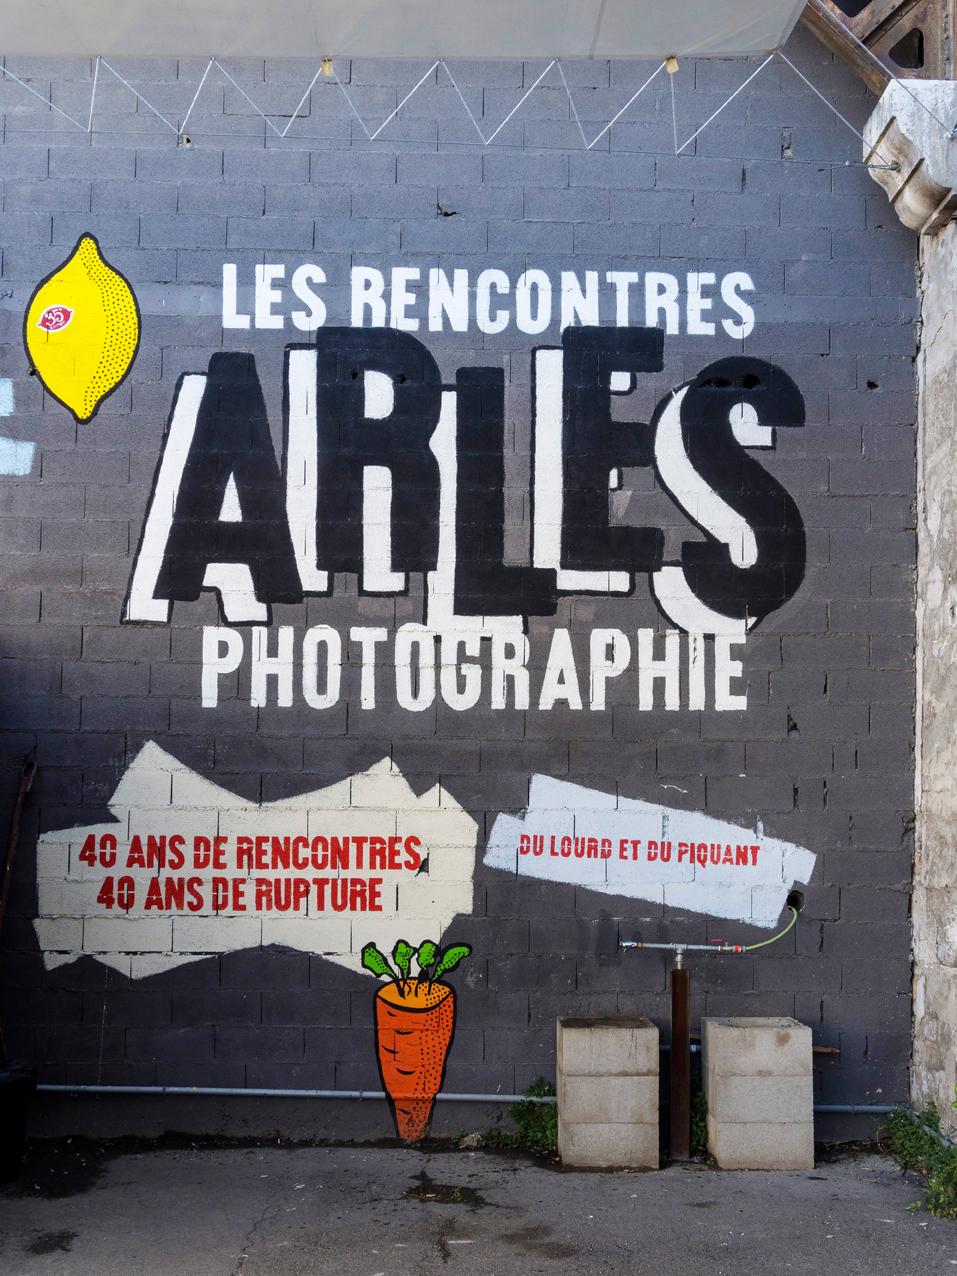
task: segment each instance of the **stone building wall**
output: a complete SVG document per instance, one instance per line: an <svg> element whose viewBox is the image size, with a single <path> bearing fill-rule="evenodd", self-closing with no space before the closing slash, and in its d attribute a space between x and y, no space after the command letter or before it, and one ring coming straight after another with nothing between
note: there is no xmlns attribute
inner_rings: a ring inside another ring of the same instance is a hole
<svg viewBox="0 0 957 1276"><path fill-rule="evenodd" d="M918 770L918 833L913 903L915 980L914 991L914 1101L919 1107L933 1102L952 1127L950 1108L957 1085L955 1030L957 1023L957 916L952 828L955 816L953 722L954 621L957 616L957 589L954 578L955 529L954 490L954 409L957 384L954 362L953 318L957 272L957 235L952 224L933 237L921 238L922 336L919 361L920 411L919 482L920 486L918 632L920 764Z"/></svg>

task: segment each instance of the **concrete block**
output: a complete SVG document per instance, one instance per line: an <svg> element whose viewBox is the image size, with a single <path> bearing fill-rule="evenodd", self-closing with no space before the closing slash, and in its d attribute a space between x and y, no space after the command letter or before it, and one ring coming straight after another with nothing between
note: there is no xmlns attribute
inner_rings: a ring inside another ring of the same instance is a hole
<svg viewBox="0 0 957 1276"><path fill-rule="evenodd" d="M51 231L52 221L50 213L24 212L0 214L0 230L4 243L35 244L49 245L51 241Z"/></svg>
<svg viewBox="0 0 957 1276"><path fill-rule="evenodd" d="M569 157L564 155L517 155L510 153L498 154L488 149L482 157L484 180L486 184L509 187L568 187ZM441 181L450 182L451 178L443 177ZM416 161L423 157L411 157Z"/></svg>
<svg viewBox="0 0 957 1276"><path fill-rule="evenodd" d="M606 253L624 257L630 253L641 256L657 257L659 253L660 227L633 223L619 224L608 222L595 224L579 223L574 226L574 246L576 252L601 254ZM552 227L554 223L530 223L531 226L540 226L544 235L546 227Z"/></svg>
<svg viewBox="0 0 957 1276"><path fill-rule="evenodd" d="M759 1018L702 1019L704 1083L708 1112L708 1149L723 1169L796 1169L813 1167L813 1098L811 1030L788 1016Z"/></svg>
<svg viewBox="0 0 957 1276"><path fill-rule="evenodd" d="M560 1153L566 1164L588 1167L658 1167L658 1029L646 1019L577 1018L558 1020L558 1104Z"/></svg>
<svg viewBox="0 0 957 1276"><path fill-rule="evenodd" d="M206 214L155 214L143 218L140 241L144 246L179 247L188 243L193 247L222 248L226 245L226 216L213 216Z"/></svg>
<svg viewBox="0 0 957 1276"><path fill-rule="evenodd" d="M517 223L491 220L488 225L488 248L490 252L570 253L573 249L573 226L564 222L529 222Z"/></svg>
<svg viewBox="0 0 957 1276"><path fill-rule="evenodd" d="M659 1032L657 1026L643 1018L567 1018L558 1020L558 1075L563 1076L657 1076L659 1068Z"/></svg>
<svg viewBox="0 0 957 1276"><path fill-rule="evenodd" d="M705 1081L709 1114L720 1124L769 1123L807 1123L812 1120L813 1104L813 1080L810 1072L802 1076L768 1077L740 1075L734 1076L720 1076L707 1071Z"/></svg>
<svg viewBox="0 0 957 1276"><path fill-rule="evenodd" d="M708 1120L708 1149L721 1169L784 1170L814 1169L814 1143L813 1122L766 1122L728 1123L719 1121L709 1113Z"/></svg>
<svg viewBox="0 0 957 1276"><path fill-rule="evenodd" d="M149 182L141 180L115 180L97 179L92 184L92 210L101 213L139 212L168 214L176 212L178 188L174 182Z"/></svg>
<svg viewBox="0 0 957 1276"><path fill-rule="evenodd" d="M15 214L19 212L34 213L42 212L90 211L91 181L63 178L49 179L38 181L21 180L8 182L5 192L5 211Z"/></svg>
<svg viewBox="0 0 957 1276"><path fill-rule="evenodd" d="M313 220L307 216L298 217L276 216L242 217L230 216L228 220L228 247L261 249L265 251L305 251L313 247Z"/></svg>
<svg viewBox="0 0 957 1276"><path fill-rule="evenodd" d="M638 1124L658 1127L658 1075L651 1076L618 1076L597 1078L585 1076L561 1076L557 1101L562 1121L572 1125Z"/></svg>
<svg viewBox="0 0 957 1276"><path fill-rule="evenodd" d="M811 1029L788 1017L730 1017L702 1019L703 1060L706 1071L723 1076L793 1076L810 1074L812 1066Z"/></svg>
<svg viewBox="0 0 957 1276"><path fill-rule="evenodd" d="M718 190L738 192L742 190L743 176L743 166L739 161L731 159L702 159L678 156L659 155L656 162L656 187L660 189L690 189L696 192L703 190Z"/></svg>
<svg viewBox="0 0 957 1276"><path fill-rule="evenodd" d="M319 184L371 186L390 185L396 182L397 156L384 153L357 150L319 153L313 153L310 172L312 182ZM421 175L414 185L433 184L427 177ZM409 178L413 178L415 172L410 169ZM296 177L289 177L284 180L295 181ZM420 156L407 157L417 161Z"/></svg>
<svg viewBox="0 0 957 1276"><path fill-rule="evenodd" d="M560 1116L558 1135L559 1154L566 1165L587 1168L644 1168L657 1169L659 1165L659 1137L657 1124L571 1124L563 1121Z"/></svg>

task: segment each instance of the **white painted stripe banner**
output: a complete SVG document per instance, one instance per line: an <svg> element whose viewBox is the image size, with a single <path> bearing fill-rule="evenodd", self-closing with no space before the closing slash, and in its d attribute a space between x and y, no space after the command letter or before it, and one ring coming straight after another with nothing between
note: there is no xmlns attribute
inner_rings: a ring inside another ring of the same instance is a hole
<svg viewBox="0 0 957 1276"><path fill-rule="evenodd" d="M387 757L360 773L305 793L259 804L206 779L151 741L144 745L119 781L109 803L109 821L43 832L37 844L38 915L34 927L48 969L88 956L136 979L209 956L273 944L296 949L359 971L362 947L370 941L389 952L398 938L438 942L455 917L472 911L477 824L438 784L418 795Z"/></svg>
<svg viewBox="0 0 957 1276"><path fill-rule="evenodd" d="M578 886L606 894L639 899L768 928L776 925L793 883L809 881L817 857L807 848L766 835L759 821L753 829L702 814L640 800L624 798L542 775L532 777L528 807L518 816L499 814L491 831L483 860L487 866L539 880Z"/></svg>

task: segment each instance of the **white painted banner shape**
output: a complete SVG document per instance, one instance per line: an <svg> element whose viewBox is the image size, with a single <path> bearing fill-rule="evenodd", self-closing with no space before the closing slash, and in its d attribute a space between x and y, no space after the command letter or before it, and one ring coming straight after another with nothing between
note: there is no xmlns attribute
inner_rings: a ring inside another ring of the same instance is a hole
<svg viewBox="0 0 957 1276"><path fill-rule="evenodd" d="M256 803L216 785L150 742L143 747L120 780L109 804L112 820L43 833L37 842L38 915L34 927L48 969L88 955L136 979L211 955L275 944L323 956L328 960L359 971L361 947L369 941L390 952L397 939L439 941L457 914L472 914L477 824L439 784L418 795L388 758L338 783L272 802ZM351 841L354 863L345 867L261 870L236 866L239 839L260 839L267 855L274 839L310 843L315 838ZM187 858L183 867L173 870L128 865L135 838L145 846L150 837L180 838ZM372 866L368 850L361 865L355 861L356 838L418 840L418 862L381 866ZM290 877L311 888L299 909L256 908L257 877L291 890ZM356 883L361 896L376 879L377 910L330 907L332 881ZM171 876L195 879L195 893L184 907L150 906L149 899ZM225 865L196 867L193 860L195 840L221 839ZM244 878L242 908L230 891L221 907L210 907L216 877L225 882ZM85 845L115 847L115 863L91 862ZM112 879L118 903L106 908L98 899L108 876ZM317 876L325 880L324 897L313 885ZM131 907L122 906L126 888L134 901ZM121 877L133 884L121 889Z"/></svg>
<svg viewBox="0 0 957 1276"><path fill-rule="evenodd" d="M790 888L797 881L807 883L814 868L815 854L798 845L765 835L759 822L755 830L702 814L635 799L627 799L543 775L532 777L528 807L518 816L502 814L495 820L483 858L486 866L542 880L578 886L606 894L640 899L769 928L778 921Z"/></svg>

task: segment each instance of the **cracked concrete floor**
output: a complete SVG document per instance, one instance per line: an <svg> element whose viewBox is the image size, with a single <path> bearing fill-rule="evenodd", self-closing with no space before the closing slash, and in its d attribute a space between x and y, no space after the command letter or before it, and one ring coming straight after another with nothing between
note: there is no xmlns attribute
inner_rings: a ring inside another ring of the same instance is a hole
<svg viewBox="0 0 957 1276"><path fill-rule="evenodd" d="M60 1140L33 1146L19 1182L0 1190L0 1272L7 1276L429 1276L434 1273L500 1276L579 1273L679 1276L706 1271L715 1276L741 1273L858 1276L921 1276L957 1270L957 1226L906 1209L920 1194L916 1183L883 1158L868 1156L830 1162L811 1173L725 1173L695 1164L645 1174L561 1172L533 1161L481 1151L420 1151L389 1147L141 1147Z"/></svg>

